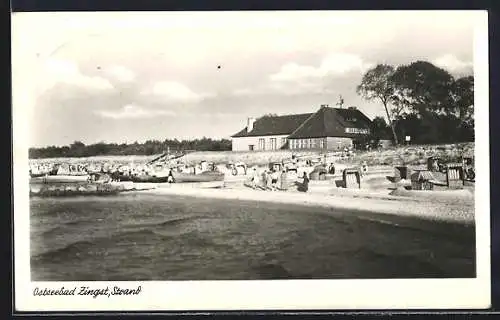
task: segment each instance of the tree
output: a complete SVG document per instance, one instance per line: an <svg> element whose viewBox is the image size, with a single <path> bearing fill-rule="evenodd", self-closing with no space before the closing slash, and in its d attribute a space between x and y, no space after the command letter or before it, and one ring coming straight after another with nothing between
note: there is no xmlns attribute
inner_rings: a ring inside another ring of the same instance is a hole
<svg viewBox="0 0 500 320"><path fill-rule="evenodd" d="M453 106L450 102L451 92L454 81L453 77L445 70L437 67L430 63L425 61L417 61L407 65L399 66L389 79L393 87L393 101L400 106L406 106L412 111L422 116L428 111L437 114L447 114Z"/></svg>
<svg viewBox="0 0 500 320"><path fill-rule="evenodd" d="M455 80L452 86L452 101L453 105L456 109L457 115L461 122L469 122L474 116L474 76L467 76Z"/></svg>
<svg viewBox="0 0 500 320"><path fill-rule="evenodd" d="M378 100L383 104L386 114L389 123L392 131L395 144L398 145L398 139L395 131L394 124L391 118L389 110L389 106L391 103L394 92L394 90L391 79L395 71L393 66L383 64L378 64L377 66L367 71L362 78L361 84L357 86L356 91L360 95L366 100L370 101L374 100Z"/></svg>
<svg viewBox="0 0 500 320"><path fill-rule="evenodd" d="M68 146L59 147L53 146L42 148L29 148L29 158L73 157L80 157L100 155L150 155L163 153L168 149L167 146L171 146L171 150L185 150L212 151L220 151L231 150L231 140L226 139L216 140L209 138L179 141L177 139L160 141L154 140L149 140L143 143L136 142L132 144L128 144L124 143L120 144L99 142L95 144L87 145L77 141Z"/></svg>
<svg viewBox="0 0 500 320"><path fill-rule="evenodd" d="M377 144L380 140L387 139L391 134L391 129L390 127L384 119L383 117L377 116L372 120L371 129L371 133L372 139L376 140Z"/></svg>
<svg viewBox="0 0 500 320"><path fill-rule="evenodd" d="M80 141L74 141L70 146L71 150L72 149L84 148L85 146L85 144Z"/></svg>
<svg viewBox="0 0 500 320"><path fill-rule="evenodd" d="M474 78L469 76L456 79L447 71L425 61L419 61L398 67L390 79L394 87L393 104L403 109L402 117L398 117L398 132L411 130L415 137L414 141L418 140L422 143L469 141L473 140L474 134ZM402 121L404 117L410 121Z"/></svg>

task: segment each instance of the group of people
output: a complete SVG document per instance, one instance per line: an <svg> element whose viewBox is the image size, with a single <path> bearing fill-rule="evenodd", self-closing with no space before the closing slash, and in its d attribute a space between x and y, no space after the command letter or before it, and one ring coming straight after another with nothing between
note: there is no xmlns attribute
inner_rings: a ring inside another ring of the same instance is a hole
<svg viewBox="0 0 500 320"><path fill-rule="evenodd" d="M253 189L261 188L265 190L270 190L274 191L279 190L288 190L288 179L286 170L278 171L280 170L275 170L265 169L260 175L256 168L254 168L252 173L251 180L251 185Z"/></svg>
<svg viewBox="0 0 500 320"><path fill-rule="evenodd" d="M288 173L285 168L284 170L265 169L260 175L256 168L254 168L250 179L251 183L251 187L254 189L260 189L272 191L287 191L289 187ZM309 177L305 171L302 178L303 182L298 186L298 190L303 192L307 192L309 183Z"/></svg>

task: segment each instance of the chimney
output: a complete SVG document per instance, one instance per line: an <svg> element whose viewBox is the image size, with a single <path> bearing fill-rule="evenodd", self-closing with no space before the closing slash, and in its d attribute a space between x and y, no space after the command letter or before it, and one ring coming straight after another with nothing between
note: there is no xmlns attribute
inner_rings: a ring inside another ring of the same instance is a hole
<svg viewBox="0 0 500 320"><path fill-rule="evenodd" d="M253 118L249 117L247 120L247 132L251 132L252 131L254 126L255 118Z"/></svg>

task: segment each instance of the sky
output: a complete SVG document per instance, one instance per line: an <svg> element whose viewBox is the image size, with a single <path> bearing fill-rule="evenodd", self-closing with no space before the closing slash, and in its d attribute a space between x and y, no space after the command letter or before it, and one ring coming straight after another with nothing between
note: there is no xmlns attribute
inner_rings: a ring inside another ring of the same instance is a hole
<svg viewBox="0 0 500 320"><path fill-rule="evenodd" d="M453 11L402 11L341 12L337 11L269 12L146 12L14 13L12 19L13 108L26 119L30 145L34 147L53 145L67 145L77 140L89 144L99 142L129 143L157 139L227 138L245 127L247 118L271 113L281 115L316 111L323 103L334 107L342 95L345 106L356 106L370 118L385 114L381 103L363 101L356 93L356 87L367 70L379 63L399 65L421 60L429 61L457 76L472 74L474 28L478 20L477 13Z"/></svg>

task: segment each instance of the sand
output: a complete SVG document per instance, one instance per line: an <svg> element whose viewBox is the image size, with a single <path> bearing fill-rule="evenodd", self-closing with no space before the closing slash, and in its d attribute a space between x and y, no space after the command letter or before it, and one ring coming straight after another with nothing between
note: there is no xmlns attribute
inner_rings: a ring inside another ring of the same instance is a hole
<svg viewBox="0 0 500 320"><path fill-rule="evenodd" d="M226 176L223 187L209 184L205 185L192 185L188 188L186 184L169 184L157 185L156 189L141 191L146 193L200 197L205 198L255 201L314 206L373 212L393 215L418 217L426 219L457 222L468 224L474 224L474 189L434 191L409 191L402 188L410 181L390 182L387 177L393 174L393 168L384 166L370 168L361 181L362 189L354 189L338 187L338 183L341 179L341 173L337 172L330 180L322 181L310 181L308 193L298 192L294 184L294 179L290 177L291 188L287 191L272 191L254 190L244 185L249 176Z"/></svg>
<svg viewBox="0 0 500 320"><path fill-rule="evenodd" d="M401 181L397 183L391 183L387 177L393 175L394 169L388 166L372 167L361 179L361 189L350 189L339 187L339 183L342 179L340 170L326 181L310 181L308 193L298 192L294 182L295 178L291 175L289 179L291 186L289 191L272 191L254 190L244 185L251 174L239 176L226 175L224 182L204 183L198 184L194 183L164 184L144 183L140 184L128 182L114 183L121 189L136 192L155 194L175 195L219 199L228 199L293 204L311 206L319 206L357 211L365 211L402 216L410 216L433 220L458 222L468 224L474 224L474 187L461 190L425 191L415 191L405 190L404 186L409 184L409 181Z"/></svg>
<svg viewBox="0 0 500 320"><path fill-rule="evenodd" d="M213 189L187 188L180 186L173 185L168 188L159 188L140 192L149 194L189 196L225 200L237 200L256 201L326 207L359 211L368 211L392 215L420 217L425 219L474 224L474 203L471 199L458 203L454 201L430 202L426 199L420 199L410 196L395 196L382 192L359 189L330 188L330 193L318 193L314 192L302 193L295 191L263 191L242 187L230 189Z"/></svg>

